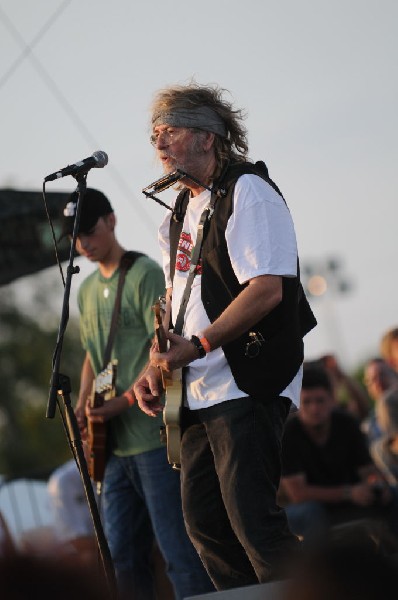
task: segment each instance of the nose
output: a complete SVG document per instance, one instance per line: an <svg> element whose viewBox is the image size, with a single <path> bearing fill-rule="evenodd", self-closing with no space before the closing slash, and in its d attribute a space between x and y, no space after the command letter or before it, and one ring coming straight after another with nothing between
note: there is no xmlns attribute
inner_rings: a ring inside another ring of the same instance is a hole
<svg viewBox="0 0 398 600"><path fill-rule="evenodd" d="M169 136L166 131L159 133L155 141L155 148L161 149L166 147L168 144L169 140Z"/></svg>

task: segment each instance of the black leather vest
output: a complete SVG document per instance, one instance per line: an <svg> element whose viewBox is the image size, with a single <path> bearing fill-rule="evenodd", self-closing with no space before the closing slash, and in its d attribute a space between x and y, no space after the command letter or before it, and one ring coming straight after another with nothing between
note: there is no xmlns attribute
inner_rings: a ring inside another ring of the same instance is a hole
<svg viewBox="0 0 398 600"><path fill-rule="evenodd" d="M239 388L250 395L267 399L280 395L295 376L304 358L303 338L316 324L316 320L306 299L298 274L297 278L283 278L283 299L269 314L242 336L222 347L235 380ZM228 220L233 211L233 197L236 181L243 174L249 173L259 175L282 196L281 192L268 175L268 170L263 162L253 163L237 163L229 167L222 179L217 184L218 189L222 188L226 195L216 199L213 217L205 224L204 239L202 249L202 280L201 289L202 301L210 322L213 322L242 290L244 286L240 285L233 270L228 253L225 232ZM183 190L178 196L175 207L179 220L170 219L170 244L172 272L173 278L178 242L182 227L182 223L189 197L188 190Z"/></svg>

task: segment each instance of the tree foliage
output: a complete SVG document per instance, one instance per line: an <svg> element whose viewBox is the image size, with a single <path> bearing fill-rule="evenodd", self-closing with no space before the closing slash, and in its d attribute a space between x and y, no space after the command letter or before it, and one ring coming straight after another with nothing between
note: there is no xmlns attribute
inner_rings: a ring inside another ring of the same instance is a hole
<svg viewBox="0 0 398 600"><path fill-rule="evenodd" d="M32 316L18 306L9 289L8 299L0 299L0 373L2 392L2 399L0 407L0 473L8 477L45 477L57 466L71 456L69 447L60 411L57 407L54 419L48 419L46 415L52 369L52 358L58 334L58 324L53 311L40 294L32 300ZM77 320L70 318L63 343L61 366L61 372L70 377L72 389L71 402L75 401L73 394L78 392L80 370L83 357L83 351L80 345Z"/></svg>

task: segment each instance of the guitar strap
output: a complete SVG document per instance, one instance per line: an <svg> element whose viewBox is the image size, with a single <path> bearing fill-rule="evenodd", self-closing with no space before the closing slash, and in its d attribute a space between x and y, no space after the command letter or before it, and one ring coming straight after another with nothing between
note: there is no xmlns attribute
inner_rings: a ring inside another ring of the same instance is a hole
<svg viewBox="0 0 398 600"><path fill-rule="evenodd" d="M195 246L192 252L189 273L176 320L173 332L180 336L183 330L185 314L191 291L194 278L196 274L201 255L204 235L204 228L206 221L210 221L214 211L214 207L219 194L212 190L211 198L209 204L205 209L202 214L199 221Z"/></svg>
<svg viewBox="0 0 398 600"><path fill-rule="evenodd" d="M120 272L119 273L118 284L111 322L109 335L104 353L103 364L103 370L107 367L110 359L115 336L119 314L120 313L122 292L127 272L133 265L137 258L144 255L142 253L131 251L127 251L121 258L119 268Z"/></svg>
<svg viewBox="0 0 398 600"><path fill-rule="evenodd" d="M210 221L213 214L216 202L218 198L225 196L225 190L220 186L225 176L229 165L229 161L227 161L219 178L217 184L213 184L211 191L211 196L209 204L205 209L202 214L199 222L195 246L192 252L191 259L191 263L189 273L173 331L178 335L181 335L183 330L185 314L193 282L201 255L202 247L204 236L204 228L206 221ZM180 215L177 220L183 220L183 215Z"/></svg>

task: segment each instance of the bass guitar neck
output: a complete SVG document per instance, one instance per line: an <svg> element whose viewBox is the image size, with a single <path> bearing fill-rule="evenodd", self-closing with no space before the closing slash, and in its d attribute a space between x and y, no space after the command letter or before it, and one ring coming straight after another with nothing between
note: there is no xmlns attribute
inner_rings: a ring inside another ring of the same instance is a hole
<svg viewBox="0 0 398 600"><path fill-rule="evenodd" d="M164 430L166 441L168 461L175 469L180 469L181 424L182 392L183 392L182 375L182 369L177 369L171 372L168 372L161 369L162 382L165 393L165 405L163 411ZM168 346L168 342L163 322L165 315L164 304L162 307L162 300L158 300L153 307L155 314L155 333L160 353L167 352Z"/></svg>
<svg viewBox="0 0 398 600"><path fill-rule="evenodd" d="M91 479L95 482L99 483L103 480L107 456L107 444L108 438L107 433L108 427L108 423L94 423L89 420L87 425L88 463L88 469ZM117 360L112 360L104 370L100 372L93 382L92 392L89 398L88 403L91 408L97 408L103 406L104 402L116 396Z"/></svg>

